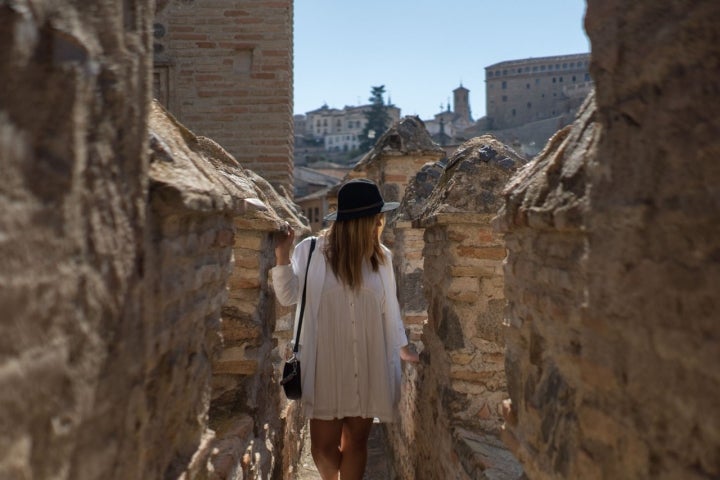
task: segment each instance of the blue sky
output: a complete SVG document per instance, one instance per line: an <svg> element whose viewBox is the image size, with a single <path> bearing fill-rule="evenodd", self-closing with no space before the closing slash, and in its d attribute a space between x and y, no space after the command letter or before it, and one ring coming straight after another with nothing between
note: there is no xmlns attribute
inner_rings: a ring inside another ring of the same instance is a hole
<svg viewBox="0 0 720 480"><path fill-rule="evenodd" d="M418 115L423 119L431 118L452 99L452 90L461 84L470 90L470 103L475 120L485 113L484 67L505 60L589 52L589 42L582 26L586 3L582 0L450 0L443 2L424 0L296 0L295 4L294 113L304 113L326 104L336 108L367 103L372 86L384 84L394 104L402 109L402 115Z"/></svg>

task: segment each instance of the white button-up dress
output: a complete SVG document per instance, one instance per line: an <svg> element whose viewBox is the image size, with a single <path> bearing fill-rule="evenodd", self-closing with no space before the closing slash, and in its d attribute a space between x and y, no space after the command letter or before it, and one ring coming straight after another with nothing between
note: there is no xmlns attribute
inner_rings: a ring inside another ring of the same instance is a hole
<svg viewBox="0 0 720 480"><path fill-rule="evenodd" d="M320 238L312 259L308 279L306 310L300 338L300 353L303 392L302 403L303 412L307 417L327 420L346 417L378 418L385 423L393 420L399 398L400 376L399 348L407 344L407 338L401 321L389 251L385 248L386 264L381 265L378 272L373 272L368 262L363 268L363 284L358 290L351 290L340 282L326 263L323 251L324 241ZM272 278L279 301L284 304L299 302L308 250L307 240L300 243L296 249L290 266L279 266L272 269Z"/></svg>

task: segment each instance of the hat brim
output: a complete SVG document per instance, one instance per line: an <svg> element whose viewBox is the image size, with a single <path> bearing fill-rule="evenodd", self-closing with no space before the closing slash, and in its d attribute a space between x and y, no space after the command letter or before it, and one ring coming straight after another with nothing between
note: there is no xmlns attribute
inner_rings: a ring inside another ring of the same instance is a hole
<svg viewBox="0 0 720 480"><path fill-rule="evenodd" d="M372 208L364 210L352 212L334 212L329 214L324 217L324 220L328 221L347 220L369 216L390 211L399 208L400 204L399 202L385 202L379 210L376 208Z"/></svg>

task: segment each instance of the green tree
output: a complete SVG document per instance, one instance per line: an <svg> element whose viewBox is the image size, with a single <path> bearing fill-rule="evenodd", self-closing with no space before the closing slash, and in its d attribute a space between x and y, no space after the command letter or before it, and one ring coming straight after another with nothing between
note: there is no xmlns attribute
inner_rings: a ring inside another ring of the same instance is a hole
<svg viewBox="0 0 720 480"><path fill-rule="evenodd" d="M370 99L371 107L365 114L367 122L362 132L359 136L360 144L359 150L363 152L369 151L375 144L378 138L390 127L391 119L388 112L388 108L391 104L386 105L383 97L385 92L385 86L372 86Z"/></svg>

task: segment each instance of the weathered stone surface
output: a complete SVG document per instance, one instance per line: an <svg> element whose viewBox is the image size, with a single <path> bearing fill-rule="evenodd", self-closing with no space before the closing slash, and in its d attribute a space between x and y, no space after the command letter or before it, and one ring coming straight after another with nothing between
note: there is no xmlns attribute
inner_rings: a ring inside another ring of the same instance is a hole
<svg viewBox="0 0 720 480"><path fill-rule="evenodd" d="M427 322L423 324L421 364L417 375L412 366L405 370L403 388L409 399L403 402L400 422L387 428L398 477L405 479L488 478L516 479L522 477L522 468L500 441L501 405L507 389L503 366L502 312L504 300L501 264L506 254L500 238L492 232L490 221L500 204L502 189L512 173L524 160L492 137L487 136L474 139L461 146L438 177L435 165L426 165L406 191L403 216L413 216L412 228L399 229L408 221L398 221L395 228L397 240L411 231L424 232L423 268L404 276L405 280L422 272L424 296L427 302ZM421 196L429 183L435 184L431 192ZM454 433L461 424L467 435Z"/></svg>
<svg viewBox="0 0 720 480"><path fill-rule="evenodd" d="M153 212L160 218L171 211L172 228L162 229L167 232L182 232L182 226L194 224L192 219L216 211L225 218L219 234L193 233L185 243L189 248L176 248L172 251L197 256L196 250L221 245L225 248L224 265L231 266L231 257L238 260L233 268L219 268L207 263L198 268L193 258L184 268L175 269L172 284L203 284L202 278L223 280L215 284L229 301L220 303L211 318L216 322L207 326L223 343L205 343L203 350L218 353L208 360L208 371L213 370L212 390L208 391L210 380L207 374L199 391L204 393L208 421L215 434L204 460L211 468L203 474L211 478L231 478L237 470L256 478L278 475L283 464L283 438L288 435L283 430L295 428L293 418L286 425L281 415L283 407L273 370L278 358L275 335L274 298L267 283L268 270L274 263L273 234L291 224L301 236L309 230L297 217L295 206L286 198L281 196L263 179L240 166L232 156L211 140L196 136L175 120L156 102L153 106L150 122L152 158L150 169ZM235 422L239 418L251 418L264 429L228 429L223 426ZM174 288L179 297L173 300L174 311L185 312L187 308L184 297L188 294L181 288ZM179 416L174 402L166 410L173 416ZM174 265L180 261L175 254L166 260ZM182 282L183 274L193 276L192 280ZM223 232L233 232L230 242ZM180 341L186 341L186 335L176 335ZM289 444L288 455L294 455Z"/></svg>
<svg viewBox="0 0 720 480"><path fill-rule="evenodd" d="M172 117L158 102L154 100L151 111L150 145L152 154L150 175L154 195L173 206L180 205L186 209L199 212L214 210L225 211L239 217L236 222L239 227L280 231L287 220L294 228L302 231L305 227L299 216L297 209L288 198L280 196L266 181L256 174L241 167L239 163L219 145L209 138L197 136Z"/></svg>
<svg viewBox="0 0 720 480"><path fill-rule="evenodd" d="M0 430L0 478L61 478L66 479L209 478L214 454L224 454L223 445L263 445L229 466L231 471L254 468L258 475L270 474L281 464L283 425L271 364L273 307L266 281L253 281L255 311L238 312L240 324L228 329L230 340L246 343L242 358L231 357L231 368L249 377L255 369L267 381L246 411L256 415L260 428L221 431L219 436L207 427L214 414L210 408L211 386L232 396L253 391L231 375L212 376L212 358L221 351L221 312L229 297L227 289L235 243L247 230L258 234L252 261L243 261L237 277L249 282L266 274L272 252L272 233L284 228L286 220L302 231L294 206L253 173L244 170L212 141L197 137L149 101L151 3L143 1L109 2L100 0L89 11L70 2L13 2L0 5L0 71L5 85L0 90L0 152L7 180L0 186L3 197L10 200L0 217L0 304L8 320L0 324Z"/></svg>
<svg viewBox="0 0 720 480"><path fill-rule="evenodd" d="M417 224L423 226L433 221L435 216L446 213L494 214L501 205L501 198L497 195L502 189L510 174L526 163L526 159L515 152L508 146L503 144L490 135L486 135L469 140L461 145L451 157L437 186L426 201Z"/></svg>
<svg viewBox="0 0 720 480"><path fill-rule="evenodd" d="M437 184L443 173L446 163L442 161L425 164L410 180L407 187L399 209L398 221L411 221L419 217L423 210L425 203L430 196L433 190Z"/></svg>
<svg viewBox="0 0 720 480"><path fill-rule="evenodd" d="M145 462L150 405L142 387L146 377L142 364L134 361L147 355L142 333L148 327L143 306L143 251L147 158L147 115L150 93L144 80L150 71L149 17L150 1L126 0L127 16L118 22L118 2L102 0L93 3L94 15L88 18L77 1L22 1L0 2L0 77L0 162L2 166L0 229L0 428L0 477L18 479L42 478L117 479L137 477Z"/></svg>
<svg viewBox="0 0 720 480"><path fill-rule="evenodd" d="M720 473L720 417L713 405L720 396L720 379L709 366L720 364L717 287L720 283L717 253L720 249L720 206L716 192L720 179L717 159L720 154L720 106L717 100L719 3L707 0L684 4L666 1L625 2L590 0L585 23L593 46L591 70L596 84L595 103L588 102L576 124L549 143L547 151L514 178L506 193L506 204L498 220L509 251L506 272L509 325L506 366L512 406L508 443L515 449L531 478L716 478Z"/></svg>
<svg viewBox="0 0 720 480"><path fill-rule="evenodd" d="M417 116L406 116L394 125L380 137L373 148L360 162L357 166L357 170L365 170L371 164L377 162L383 155L414 156L423 156L427 155L440 157L444 156L443 149L432 140L423 123Z"/></svg>

